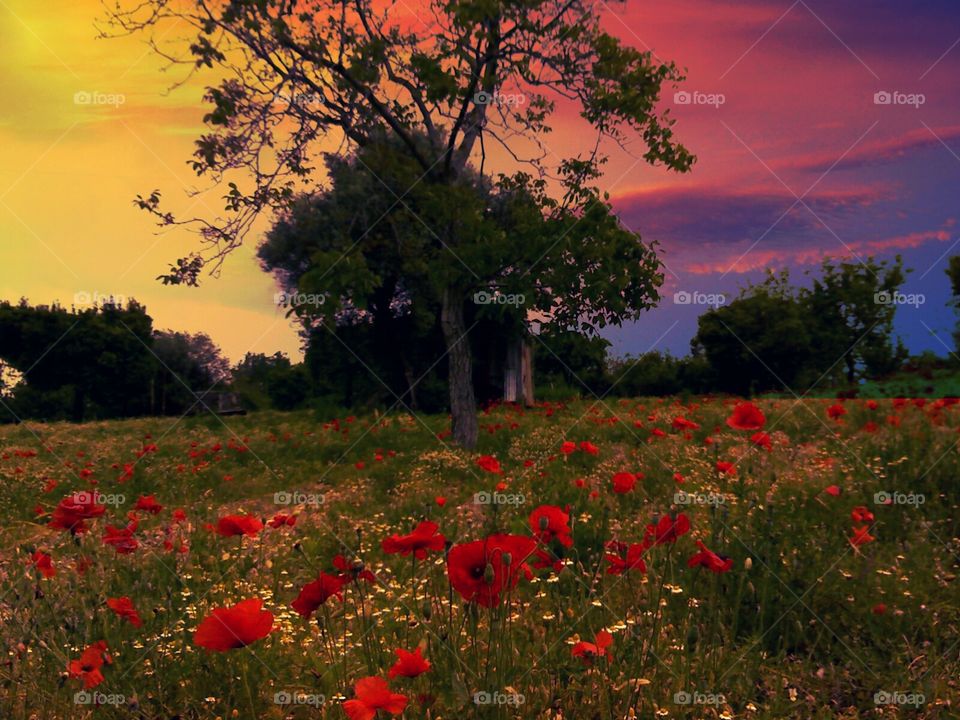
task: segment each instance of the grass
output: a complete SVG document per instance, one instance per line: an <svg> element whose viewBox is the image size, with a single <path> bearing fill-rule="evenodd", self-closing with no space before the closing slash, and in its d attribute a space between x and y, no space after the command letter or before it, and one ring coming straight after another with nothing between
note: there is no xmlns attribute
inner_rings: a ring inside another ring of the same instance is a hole
<svg viewBox="0 0 960 720"><path fill-rule="evenodd" d="M307 413L255 413L242 417L155 418L88 424L32 424L0 427L0 612L6 657L0 668L0 718L342 718L357 679L386 676L398 649L421 648L432 668L416 678L390 678L390 689L409 698L404 718L752 718L957 717L960 660L956 574L960 555L957 504L959 406L938 402L848 401L839 420L828 416L829 401L762 400L771 450L751 443L752 432L729 429L730 402L706 398L681 407L666 399L495 408L483 415L479 450L469 454L448 445L446 417L369 416L326 422ZM492 609L465 602L448 582L443 551L421 560L383 552L381 540L430 518L453 545L479 539L495 531L530 536L529 514L543 504L569 508L573 546L550 545L563 569L534 569ZM244 648L216 654L195 646L192 634L213 609L256 597L275 615L274 632ZM647 524L672 513L689 517L691 531L645 551L646 570L607 575L606 541L641 542ZM351 582L307 621L289 607L304 585L332 567L337 553L375 573L376 583ZM48 514L66 494L94 489L112 503L82 536L50 528ZM103 639L108 648L99 708L75 702L82 682L66 670L87 646ZM137 550L121 555L101 541L105 525L124 526L137 498L150 494L164 507L157 515L138 512ZM246 513L268 520L279 512L297 515L295 526L269 527L251 537L224 537L206 527L227 514ZM698 541L733 561L728 573L687 566ZM614 638L607 655L586 660L571 651L605 628ZM851 511L860 505L876 516L865 523L874 541L854 547ZM129 596L144 621L139 629L110 611L105 601ZM620 470L644 474L630 493L612 493L611 477ZM56 575L42 578L29 559L36 549L51 556ZM560 453L564 440L595 443L598 452ZM499 459L502 476L479 467L480 454ZM503 504L476 504L474 494L495 492ZM697 422L697 429L675 429L677 415ZM120 483L126 462L134 464L132 477ZM734 463L732 473L717 472L719 461ZM892 493L896 503L877 502L879 492Z"/></svg>

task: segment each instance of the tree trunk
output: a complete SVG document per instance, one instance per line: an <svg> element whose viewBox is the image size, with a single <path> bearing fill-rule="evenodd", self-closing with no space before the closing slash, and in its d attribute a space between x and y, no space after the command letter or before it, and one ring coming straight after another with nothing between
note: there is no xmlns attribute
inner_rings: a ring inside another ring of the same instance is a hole
<svg viewBox="0 0 960 720"><path fill-rule="evenodd" d="M449 371L448 381L452 422L452 432L454 441L469 450L476 448L478 433L477 411L473 385L471 351L464 318L463 297L450 288L446 288L442 294L441 323L448 355Z"/></svg>

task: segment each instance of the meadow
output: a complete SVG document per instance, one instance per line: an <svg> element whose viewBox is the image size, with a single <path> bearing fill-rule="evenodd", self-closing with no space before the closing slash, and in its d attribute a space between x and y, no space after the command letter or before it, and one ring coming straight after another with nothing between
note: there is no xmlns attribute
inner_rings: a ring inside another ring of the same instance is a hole
<svg viewBox="0 0 960 720"><path fill-rule="evenodd" d="M447 417L397 414L328 418L308 412L142 419L74 425L29 423L0 427L0 611L4 656L0 668L0 717L5 719L132 718L408 718L960 718L960 600L956 579L960 557L957 503L960 406L951 400L828 400L693 398L687 401L647 399L492 407L483 413L479 451L467 452L450 445Z"/></svg>

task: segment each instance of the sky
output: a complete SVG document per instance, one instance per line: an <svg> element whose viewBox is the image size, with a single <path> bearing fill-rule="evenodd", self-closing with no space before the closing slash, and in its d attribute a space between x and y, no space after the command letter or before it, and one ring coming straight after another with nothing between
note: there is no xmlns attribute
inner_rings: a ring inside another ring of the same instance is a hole
<svg viewBox="0 0 960 720"><path fill-rule="evenodd" d="M908 301L898 307L896 330L912 352L948 352L955 316L948 306L947 259L960 251L958 194L960 178L960 3L950 0L673 0L669 3L633 0L600 4L608 31L685 69L686 81L666 93L661 106L677 120L676 134L699 158L691 174L679 175L648 166L629 152L614 151L602 182L623 222L657 246L667 269L663 303L636 322L607 333L617 354L662 350L685 355L707 302L730 301L744 284L760 279L767 269L789 269L798 282L828 256L856 261L902 255L911 272L903 289ZM191 193L200 186L186 163L202 126L203 78L170 90L182 71L165 69L140 38L97 39L100 0L0 0L0 289L0 299L81 304L105 296L134 297L146 305L158 328L207 332L234 361L249 352L300 354L296 330L273 302L274 284L253 259L257 239L268 226L266 219L243 248L228 259L220 276L194 288L162 286L155 277L197 245L187 230L158 231L148 215L132 206L135 195L158 188L172 211L213 214L217 195ZM584 138L573 107L560 105L547 143L557 156L575 155Z"/></svg>

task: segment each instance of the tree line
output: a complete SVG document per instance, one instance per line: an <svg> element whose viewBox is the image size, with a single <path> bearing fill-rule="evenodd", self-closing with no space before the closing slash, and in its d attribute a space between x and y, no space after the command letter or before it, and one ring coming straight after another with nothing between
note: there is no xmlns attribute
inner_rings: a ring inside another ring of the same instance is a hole
<svg viewBox="0 0 960 720"><path fill-rule="evenodd" d="M445 344L437 313L396 302L395 287L378 301L376 284L371 299L360 308L345 301L324 303L332 322L318 322L316 309L289 308L300 320L305 359L296 363L280 353L272 355L249 353L233 367L208 335L155 329L146 308L134 300L82 309L0 302L0 370L0 393L6 421L22 418L74 421L206 411L203 398L210 392L235 391L245 408L289 410L308 407L334 414L342 410L398 409L432 413L450 411ZM728 393L747 395L770 392L836 392L898 371L909 357L892 328L907 273L900 257L888 261L841 262L827 259L805 285L794 284L787 272L770 273L763 281L745 286L733 300L702 313L687 357L652 352L636 357L611 357L607 340L574 327L544 326L533 346L538 395L549 398ZM467 346L472 359L472 391L481 403L496 401L501 393L503 344L520 329L522 308L480 305L470 306ZM259 250L265 269L287 272L291 288L304 287L295 265L281 267L277 258L290 258L290 242L310 254L324 238L302 217L295 226L286 220L273 227ZM947 272L955 299L960 296L960 258L951 258ZM326 208L325 199L302 210L309 219Z"/></svg>

